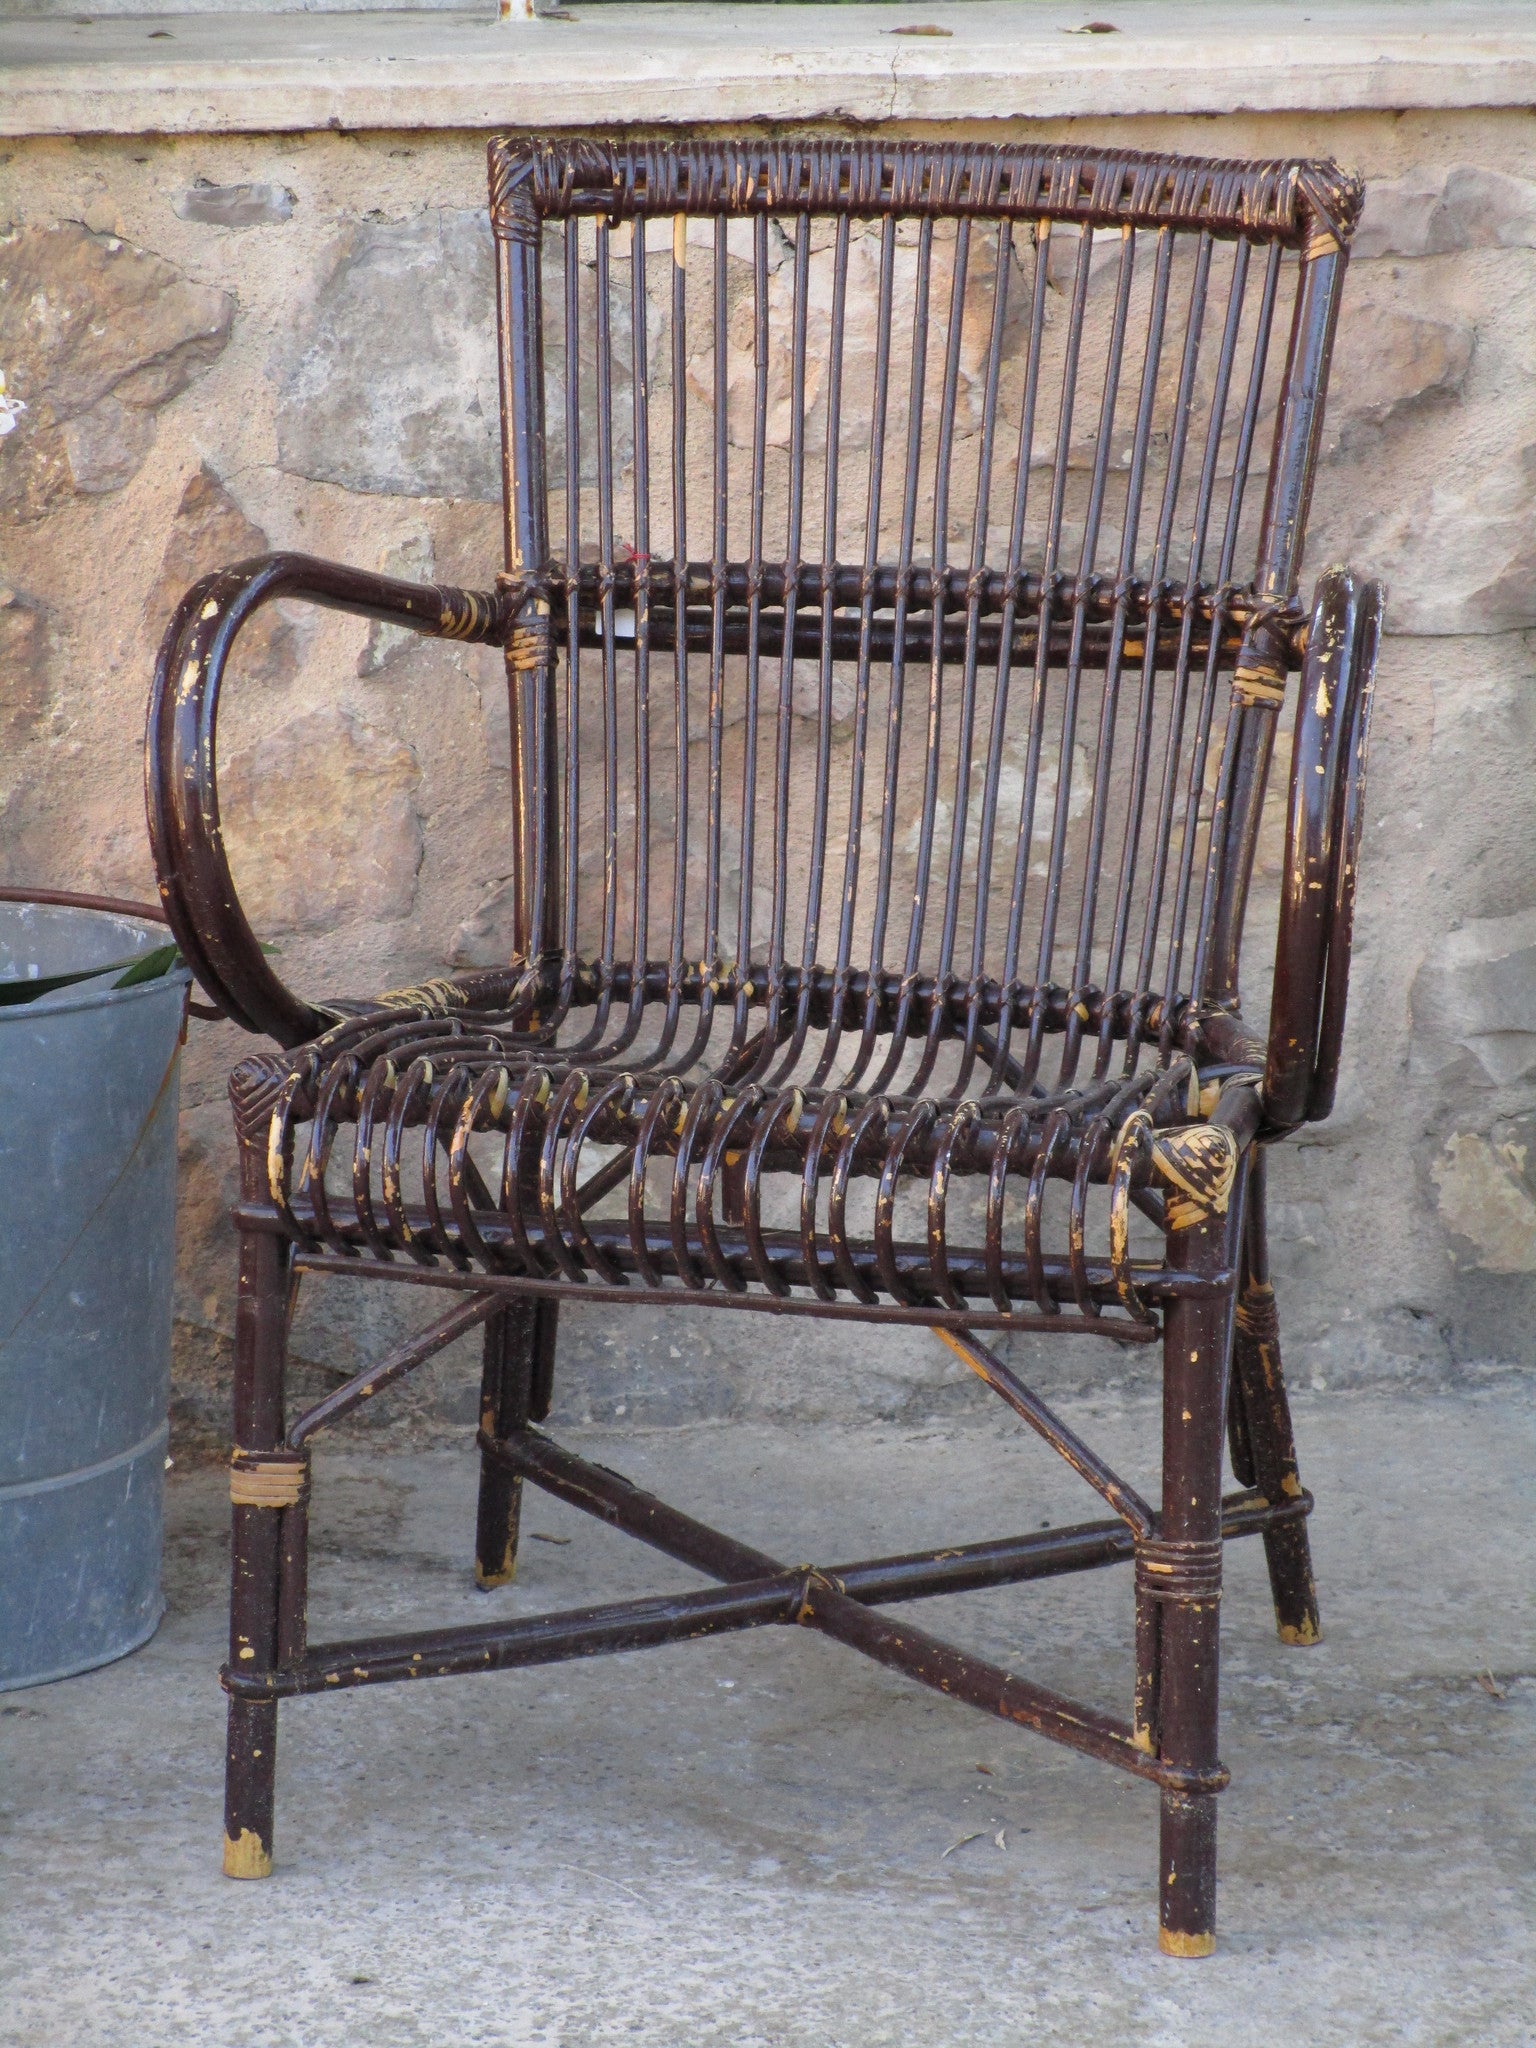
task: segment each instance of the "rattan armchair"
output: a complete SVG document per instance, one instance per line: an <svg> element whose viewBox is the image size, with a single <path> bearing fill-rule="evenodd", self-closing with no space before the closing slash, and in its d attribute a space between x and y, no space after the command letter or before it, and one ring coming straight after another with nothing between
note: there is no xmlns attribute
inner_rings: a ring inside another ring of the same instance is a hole
<svg viewBox="0 0 1536 2048"><path fill-rule="evenodd" d="M1327 373L1359 187L1329 164L1212 162L1057 147L579 138L492 144L505 473L505 569L484 592L411 585L289 553L235 565L189 591L163 641L148 726L150 822L166 915L209 1000L278 1047L245 1060L230 1083L242 1166L225 1869L252 1878L270 1869L277 1705L298 1693L539 1663L779 1622L817 1629L894 1669L1144 1779L1161 1793L1160 1943L1176 1956L1214 1945L1218 1611L1224 1541L1261 1535L1283 1640L1315 1642L1319 1623L1264 1240L1264 1148L1331 1109L1338 1068L1381 589L1335 567L1296 597ZM506 964L358 1001L308 1000L285 987L242 914L223 847L214 763L221 676L243 623L279 596L504 649L511 706L515 931ZM835 1568L785 1566L559 1447L546 1433L559 1315L588 1301L828 1318L855 1325L928 1328L1102 1497L1104 1520ZM490 1587L513 1574L525 1481L696 1567L717 1585L579 1612L321 1645L306 1639L306 1525L312 1439L477 1324L484 1332L476 1573ZM1134 1563L1136 1690L1125 1718L1074 1702L880 1612L884 1604L1118 1563ZM1011 1332L1163 1346L1162 1500L1146 1501L1040 1400L995 1346ZM420 1335L298 1416L284 1404L286 1304L298 1273L445 1290L448 1306ZM1241 1019L1238 965L1268 772L1291 678L1299 674L1268 1037Z"/></svg>

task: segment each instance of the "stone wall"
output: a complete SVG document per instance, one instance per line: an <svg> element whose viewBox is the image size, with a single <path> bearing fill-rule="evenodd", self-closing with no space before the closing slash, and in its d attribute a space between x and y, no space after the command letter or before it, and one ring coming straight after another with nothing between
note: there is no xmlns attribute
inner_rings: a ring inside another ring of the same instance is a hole
<svg viewBox="0 0 1536 2048"><path fill-rule="evenodd" d="M177 594L206 569L277 544L443 581L483 581L497 565L496 387L479 135L315 136L14 142L0 164L0 368L26 409L0 444L0 837L6 877L149 895L139 740L152 651ZM1275 1259L1293 1362L1316 1382L1462 1377L1536 1352L1536 223L1536 123L1522 113L1051 123L1051 135L1222 153L1331 152L1373 181L1344 314L1307 575L1340 557L1390 580L1344 1082L1334 1119L1281 1150L1274 1172ZM506 710L498 659L488 651L418 643L358 621L296 609L247 636L222 747L238 878L290 982L367 992L476 952L508 870ZM569 1319L560 1396L565 1411L657 1421L769 1411L926 1415L971 1398L946 1350L917 1332L855 1350L844 1333L793 1323L764 1348L761 1325L730 1315L644 1320L638 1333L592 1309ZM222 1080L244 1043L231 1027L194 1026L184 1077L177 1389L185 1435L218 1433L232 1317L231 1146ZM353 1365L389 1335L397 1304L353 1296L301 1303L296 1351ZM474 1374L466 1346L401 1396L397 1413L468 1419ZM1042 1378L1123 1377L1137 1361L1056 1346ZM1272 906L1280 839L1270 829L1256 917Z"/></svg>

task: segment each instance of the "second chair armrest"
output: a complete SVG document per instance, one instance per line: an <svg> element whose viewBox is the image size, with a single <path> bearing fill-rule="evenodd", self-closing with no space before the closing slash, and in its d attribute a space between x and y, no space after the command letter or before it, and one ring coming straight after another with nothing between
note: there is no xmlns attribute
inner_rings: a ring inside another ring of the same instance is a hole
<svg viewBox="0 0 1536 2048"><path fill-rule="evenodd" d="M1383 586L1334 567L1319 579L1307 638L1292 755L1289 813L1264 1091L1267 1129L1277 1132L1326 1118L1333 1107L1348 990L1357 861L1362 827L1372 695L1384 600Z"/></svg>
<svg viewBox="0 0 1536 2048"><path fill-rule="evenodd" d="M211 1001L238 1023L291 1047L315 1036L334 1021L290 990L269 965L240 905L228 864L220 824L216 762L219 699L230 651L241 628L258 608L274 599L292 598L457 640L503 645L512 607L507 595L411 584L300 554L278 553L240 563L200 580L183 598L160 645L150 703L146 740L146 792L150 834L164 910L182 955Z"/></svg>

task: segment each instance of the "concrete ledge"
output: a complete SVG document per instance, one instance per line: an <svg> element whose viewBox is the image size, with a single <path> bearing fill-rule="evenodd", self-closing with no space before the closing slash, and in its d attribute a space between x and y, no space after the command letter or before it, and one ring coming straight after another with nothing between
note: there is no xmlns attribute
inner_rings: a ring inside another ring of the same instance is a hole
<svg viewBox="0 0 1536 2048"><path fill-rule="evenodd" d="M572 19L502 26L482 12L123 16L89 23L59 17L0 22L0 136L575 125L605 121L910 120L1497 107L1536 105L1536 7L1519 0L1314 0L1310 12L1213 0L1086 0L1067 6L1023 0L914 0L906 7L574 3ZM1096 18L1112 20L1114 33L1085 32ZM914 26L940 27L946 34L897 34Z"/></svg>

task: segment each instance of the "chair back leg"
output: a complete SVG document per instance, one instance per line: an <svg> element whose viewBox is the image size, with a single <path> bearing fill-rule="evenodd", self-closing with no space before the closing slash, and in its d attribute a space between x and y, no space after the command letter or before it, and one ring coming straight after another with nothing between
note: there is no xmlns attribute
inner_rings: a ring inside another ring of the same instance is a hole
<svg viewBox="0 0 1536 2048"><path fill-rule="evenodd" d="M1275 1295L1269 1278L1265 1200L1265 1153L1256 1147L1250 1174L1241 1289L1236 1312L1232 1370L1240 1395L1252 1465L1251 1481L1272 1505L1299 1499L1302 1493L1292 1422L1283 1375ZM1265 1529L1264 1540L1279 1637L1286 1644L1309 1648L1322 1638L1306 1520L1299 1517Z"/></svg>
<svg viewBox="0 0 1536 2048"><path fill-rule="evenodd" d="M550 1406L557 1303L519 1300L493 1315L485 1324L480 1415L483 1434L499 1440L525 1428L531 1420L543 1420ZM515 1577L523 1478L482 1450L477 1512L475 1574L477 1586L486 1591L509 1582Z"/></svg>

